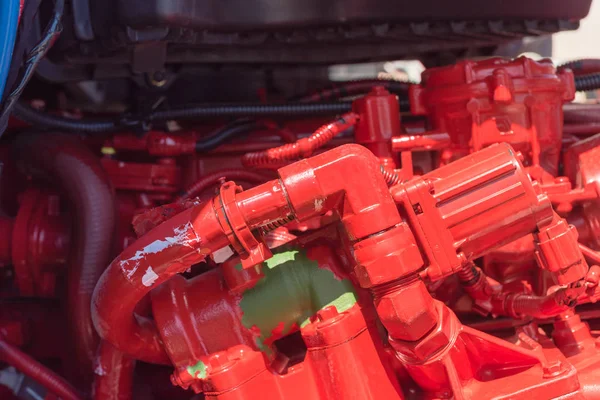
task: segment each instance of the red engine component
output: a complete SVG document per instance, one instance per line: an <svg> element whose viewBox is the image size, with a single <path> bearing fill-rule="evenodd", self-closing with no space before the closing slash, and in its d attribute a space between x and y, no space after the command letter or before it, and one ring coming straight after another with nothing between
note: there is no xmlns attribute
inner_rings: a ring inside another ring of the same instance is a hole
<svg viewBox="0 0 600 400"><path fill-rule="evenodd" d="M557 176L562 136L562 104L573 99L575 90L572 71L564 70L557 75L551 61L535 62L525 57L512 61L501 59L491 59L479 62L466 61L452 66L428 70L423 75L423 84L411 87L411 109L413 113L427 115L431 129L448 133L452 141L451 147L441 154L441 162L446 163L473 151L477 151L493 143L502 142L510 143L515 149L526 155L526 161L533 169L541 167L550 174ZM540 177L541 171L531 171L536 178Z"/></svg>
<svg viewBox="0 0 600 400"><path fill-rule="evenodd" d="M244 140L206 150L198 144L212 126L174 132L112 132L98 140L80 140L60 134L22 135L9 149L20 170L9 170L14 183L0 219L2 283L1 301L34 302L34 298L67 299L68 344L39 345L39 320L31 312L0 313L0 360L20 371L0 368L0 380L18 396L22 387L9 384L27 375L26 386L41 398L98 399L176 398L245 399L366 399L599 398L600 351L597 345L600 268L600 136L582 138L564 133L563 104L574 99L574 75L567 69L556 70L550 62L520 58L471 61L425 71L422 83L410 87L411 114L400 119L398 98L373 82L341 117L333 120L231 122L224 128L252 134ZM43 367L23 350L45 362Z"/></svg>

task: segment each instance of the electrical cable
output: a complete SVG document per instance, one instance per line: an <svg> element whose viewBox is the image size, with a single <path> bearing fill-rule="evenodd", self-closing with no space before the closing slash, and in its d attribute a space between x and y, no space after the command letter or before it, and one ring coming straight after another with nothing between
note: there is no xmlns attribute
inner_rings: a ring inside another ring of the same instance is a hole
<svg viewBox="0 0 600 400"><path fill-rule="evenodd" d="M20 10L20 0L5 0L0 3L0 99L2 98L2 94L8 78L12 56L15 44Z"/></svg>
<svg viewBox="0 0 600 400"><path fill-rule="evenodd" d="M5 131L8 118L34 72L41 59L45 56L55 39L62 30L61 20L64 10L65 0L56 0L50 21L47 26L42 36L41 40L28 54L21 77L17 84L12 89L11 93L7 96L2 105L2 109L0 113L0 135Z"/></svg>

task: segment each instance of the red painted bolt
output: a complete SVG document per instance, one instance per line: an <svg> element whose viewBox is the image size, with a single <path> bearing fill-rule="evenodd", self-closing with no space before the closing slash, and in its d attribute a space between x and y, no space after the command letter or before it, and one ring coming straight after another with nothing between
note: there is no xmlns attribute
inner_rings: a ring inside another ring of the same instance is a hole
<svg viewBox="0 0 600 400"><path fill-rule="evenodd" d="M543 366L543 373L544 378L546 378L553 377L558 375L563 371L562 367L562 363L559 361L553 361Z"/></svg>
<svg viewBox="0 0 600 400"><path fill-rule="evenodd" d="M338 314L337 308L333 305L332 306L328 306L322 309L317 312L317 317L319 321L325 321L333 318L337 316Z"/></svg>
<svg viewBox="0 0 600 400"><path fill-rule="evenodd" d="M174 386L178 386L187 389L192 381L193 382L195 378L185 369L175 370L170 377L171 382Z"/></svg>
<svg viewBox="0 0 600 400"><path fill-rule="evenodd" d="M225 369L233 364L236 360L231 359L227 351L221 351L213 354L209 357L208 361L210 368L211 373L218 372Z"/></svg>

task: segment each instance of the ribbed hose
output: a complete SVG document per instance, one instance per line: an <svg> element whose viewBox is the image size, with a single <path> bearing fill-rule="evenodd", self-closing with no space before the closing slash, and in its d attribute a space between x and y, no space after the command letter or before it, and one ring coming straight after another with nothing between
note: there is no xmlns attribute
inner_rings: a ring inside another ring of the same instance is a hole
<svg viewBox="0 0 600 400"><path fill-rule="evenodd" d="M277 104L271 105L267 104L247 105L240 104L226 105L207 105L191 106L179 109L160 111L150 114L149 121L156 121L224 117L255 117L280 116L293 117L311 115L327 115L343 113L351 110L352 102L332 102L330 103L311 103Z"/></svg>
<svg viewBox="0 0 600 400"><path fill-rule="evenodd" d="M544 296L539 296L522 294L518 294L508 297L505 303L507 314L514 317L520 318L526 316L542 319L553 317L572 308L577 302L576 296L571 296L567 290L561 289L550 295Z"/></svg>
<svg viewBox="0 0 600 400"><path fill-rule="evenodd" d="M185 190L186 191L176 199L176 202L182 202L190 198L199 196L208 188L218 183L221 179L245 181L255 183L262 183L270 179L259 173L251 171L247 171L242 169L224 169L205 175Z"/></svg>
<svg viewBox="0 0 600 400"><path fill-rule="evenodd" d="M253 105L205 105L193 106L177 109L154 112L146 118L125 117L119 120L110 119L100 120L78 120L45 113L34 109L25 104L17 102L13 110L13 115L23 121L42 128L78 133L96 133L109 132L141 125L145 122L175 120L210 118L283 116L288 117L313 116L338 114L350 111L352 106L350 102L278 104L274 105L263 104Z"/></svg>
<svg viewBox="0 0 600 400"><path fill-rule="evenodd" d="M557 70L570 69L573 71L574 75L582 75L600 72L600 59L578 59L563 64L558 66Z"/></svg>
<svg viewBox="0 0 600 400"><path fill-rule="evenodd" d="M92 378L92 368L98 344L98 339L91 318L91 298L97 281L111 259L112 241L115 228L116 211L114 197L110 182L97 157L77 138L56 134L39 134L35 135L21 135L15 145L16 159L23 163L30 170L43 172L50 181L57 185L66 196L71 205L73 228L73 249L70 255L68 274L68 296L70 327L72 340L72 348L79 364L78 369L84 382Z"/></svg>
<svg viewBox="0 0 600 400"><path fill-rule="evenodd" d="M64 400L81 400L82 398L70 384L60 376L14 346L13 346L0 337L0 360L12 366L16 369L38 382L50 392Z"/></svg>
<svg viewBox="0 0 600 400"><path fill-rule="evenodd" d="M584 286L575 286L560 289L548 296L539 296L521 293L511 293L492 288L485 274L471 262L456 273L465 291L474 300L487 305L486 311L498 315L505 315L515 318L533 317L541 319L553 317L573 307L579 294L584 290Z"/></svg>
<svg viewBox="0 0 600 400"><path fill-rule="evenodd" d="M36 110L25 104L18 102L14 105L13 114L18 119L33 125L49 129L61 131L70 131L78 133L93 133L110 132L119 129L122 125L115 121L107 120L102 121L82 120L73 119L50 114Z"/></svg>
<svg viewBox="0 0 600 400"><path fill-rule="evenodd" d="M596 73L594 74L584 75L575 77L575 87L577 91L589 91L596 90L600 88L600 73Z"/></svg>
<svg viewBox="0 0 600 400"><path fill-rule="evenodd" d="M348 113L343 115L336 121L320 127L308 138L304 138L292 143L263 151L248 153L242 157L242 164L248 167L263 168L278 167L282 163L293 161L303 157L307 157L311 155L338 134L355 125L359 118L358 114L352 113Z"/></svg>

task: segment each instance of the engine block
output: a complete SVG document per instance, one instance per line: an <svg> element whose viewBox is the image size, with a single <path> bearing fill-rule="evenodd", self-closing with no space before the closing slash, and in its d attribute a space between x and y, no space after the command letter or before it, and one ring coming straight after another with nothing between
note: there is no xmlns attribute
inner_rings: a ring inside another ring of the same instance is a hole
<svg viewBox="0 0 600 400"><path fill-rule="evenodd" d="M220 133L219 119L172 131L151 128L141 133L124 129L83 139L59 132L23 132L2 152L0 280L0 359L13 367L0 370L0 383L13 389L5 394L19 399L27 388L42 398L121 400L142 398L209 399L462 399L599 398L600 349L598 343L600 280L600 135L590 127L600 118L598 107L573 103L579 71L521 57L513 60L494 58L425 70L420 84L405 85L410 109L400 112L402 103L386 81L353 84L353 103L333 117L236 120L225 128L249 135L245 139L211 145L213 124Z"/></svg>

